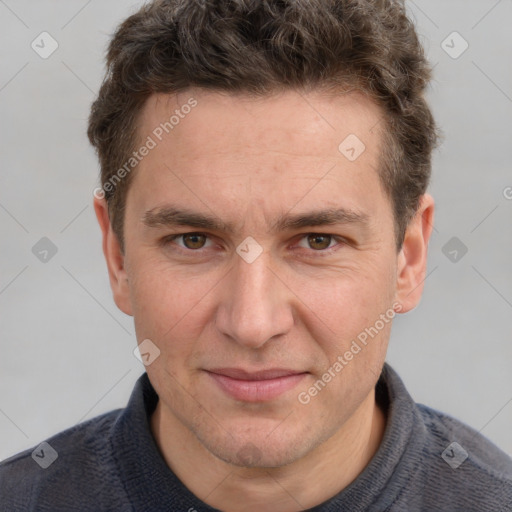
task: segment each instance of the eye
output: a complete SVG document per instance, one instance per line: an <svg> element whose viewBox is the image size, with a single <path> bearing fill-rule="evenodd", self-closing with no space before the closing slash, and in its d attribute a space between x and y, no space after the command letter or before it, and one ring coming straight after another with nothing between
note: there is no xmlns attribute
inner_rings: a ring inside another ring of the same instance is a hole
<svg viewBox="0 0 512 512"><path fill-rule="evenodd" d="M315 251L324 251L333 247L336 245L336 240L333 235L317 233L311 233L313 234L308 234L303 237L298 246L312 249ZM302 244L303 239L307 245ZM330 245L333 243L334 241L334 245Z"/></svg>
<svg viewBox="0 0 512 512"><path fill-rule="evenodd" d="M180 247L191 250L196 250L201 249L206 246L206 242L208 241L208 236L202 233L194 233L185 233L177 235L174 235L165 239L165 243L174 242ZM177 242L181 240L182 244Z"/></svg>

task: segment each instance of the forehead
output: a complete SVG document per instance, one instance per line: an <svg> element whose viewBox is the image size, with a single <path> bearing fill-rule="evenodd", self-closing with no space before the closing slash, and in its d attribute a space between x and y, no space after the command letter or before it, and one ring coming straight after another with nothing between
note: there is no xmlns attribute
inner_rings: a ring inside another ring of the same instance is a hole
<svg viewBox="0 0 512 512"><path fill-rule="evenodd" d="M289 90L265 96L251 97L245 94L236 95L199 89L190 89L176 94L154 94L149 97L142 112L139 125L139 133L143 138L151 134L160 142L172 144L172 139L180 139L179 147L174 148L176 156L180 155L182 147L186 152L194 145L194 155L232 150L237 146L247 151L276 150L285 150L287 146L300 154L312 156L321 152L325 156L339 156L339 145L348 135L356 135L368 150L366 156L371 156L377 148L379 137L378 125L382 116L381 110L369 97L357 91L335 95L319 91L307 93ZM219 140L228 146L219 146Z"/></svg>
<svg viewBox="0 0 512 512"><path fill-rule="evenodd" d="M364 94L356 92L335 96L319 92L305 93L288 91L262 97L254 97L191 89L177 94L156 94L148 98L139 121L139 140L142 145L151 138L152 148L138 165L129 192L137 202L137 209L146 211L172 200L190 200L203 209L207 205L214 205L216 211L245 204L257 205L269 218L281 208L287 209L302 200L304 207L312 207L320 201L331 207L341 206L352 210L363 211L365 206L371 210L379 200L385 199L378 175L381 109Z"/></svg>

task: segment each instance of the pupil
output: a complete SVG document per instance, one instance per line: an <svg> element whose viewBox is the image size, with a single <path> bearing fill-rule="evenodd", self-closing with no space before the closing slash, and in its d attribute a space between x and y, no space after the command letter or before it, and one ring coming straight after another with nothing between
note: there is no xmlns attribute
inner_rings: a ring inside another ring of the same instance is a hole
<svg viewBox="0 0 512 512"><path fill-rule="evenodd" d="M327 248L329 246L331 237L328 235L311 235L309 238L309 242L313 249L318 249L318 250ZM318 244L316 247L314 246ZM320 247L317 246L319 245Z"/></svg>
<svg viewBox="0 0 512 512"><path fill-rule="evenodd" d="M204 235L198 234L193 234L191 235L185 235L184 240L185 245L189 248L193 249L197 249L202 247L204 244Z"/></svg>

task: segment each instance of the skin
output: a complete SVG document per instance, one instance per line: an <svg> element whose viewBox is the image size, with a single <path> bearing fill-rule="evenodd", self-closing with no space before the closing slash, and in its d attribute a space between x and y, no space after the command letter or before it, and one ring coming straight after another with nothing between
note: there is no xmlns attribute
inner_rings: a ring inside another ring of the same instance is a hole
<svg viewBox="0 0 512 512"><path fill-rule="evenodd" d="M115 302L122 311L133 316L138 342L149 339L160 349L160 355L145 369L160 399L151 420L152 432L165 461L191 491L211 506L227 511L297 511L320 504L342 490L358 476L377 451L385 429L386 417L375 401L374 388L385 360L391 321L307 404L299 403L298 394L308 390L349 347L356 337L388 311L408 312L420 300L426 268L427 247L433 220L434 202L429 195L423 196L417 213L408 226L403 247L397 252L392 207L377 175L382 111L370 99L355 91L334 98L319 91L300 94L294 90L258 99L193 89L178 95L152 95L144 107L139 128L141 142L192 96L199 104L138 164L126 201L124 254L110 224L104 200L95 199L95 209L103 234L103 246ZM221 389L207 371L221 367L242 368L254 371L271 368L288 368L306 373L295 387L273 399L256 402L234 399ZM233 231L159 224L148 226L144 219L170 205L214 217L232 225ZM278 217L326 209L341 208L359 215L363 221L271 230ZM365 143L366 150L352 163L337 148L350 133ZM235 249L250 235L264 250L251 264L242 259ZM205 237L168 238L189 233L203 233ZM319 232L324 238L308 237Z"/></svg>

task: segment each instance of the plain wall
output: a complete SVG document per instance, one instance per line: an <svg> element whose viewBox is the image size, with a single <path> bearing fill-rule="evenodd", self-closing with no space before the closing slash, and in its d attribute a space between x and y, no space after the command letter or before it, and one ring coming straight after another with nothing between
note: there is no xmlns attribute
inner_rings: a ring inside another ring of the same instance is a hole
<svg viewBox="0 0 512 512"><path fill-rule="evenodd" d="M126 404L134 383L145 367L131 354L136 345L132 319L118 311L112 299L101 248L101 238L92 207L93 191L97 185L98 163L85 135L89 109L101 82L104 70L103 57L108 39L117 24L142 3L134 1L7 0L0 3L0 163L0 227L2 235L0 258L0 460L5 458L83 420ZM491 0L418 0L407 3L436 72L428 98L446 139L435 155L431 191L437 202L435 229L430 245L429 268L422 304L414 311L395 319L388 359L401 376L415 400L451 414L479 430L512 455L512 187L512 69L512 2ZM51 34L60 46L48 59L41 58L30 45L43 30ZM31 250L43 236L51 240L58 252L46 262L41 262ZM459 238L458 262L449 260L452 237ZM456 30L470 45L460 57L452 58L463 44ZM461 259L460 243L468 248Z"/></svg>

